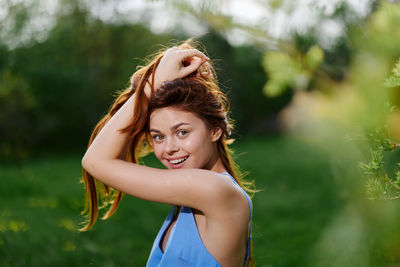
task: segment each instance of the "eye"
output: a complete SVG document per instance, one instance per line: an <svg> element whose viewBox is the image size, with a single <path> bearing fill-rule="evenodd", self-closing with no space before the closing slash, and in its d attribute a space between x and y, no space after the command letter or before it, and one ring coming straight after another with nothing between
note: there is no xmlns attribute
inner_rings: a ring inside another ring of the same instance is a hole
<svg viewBox="0 0 400 267"><path fill-rule="evenodd" d="M162 135L153 135L152 138L154 141L158 143L163 141L164 140L164 136Z"/></svg>
<svg viewBox="0 0 400 267"><path fill-rule="evenodd" d="M178 137L182 137L186 136L189 132L186 130L179 130L177 133Z"/></svg>

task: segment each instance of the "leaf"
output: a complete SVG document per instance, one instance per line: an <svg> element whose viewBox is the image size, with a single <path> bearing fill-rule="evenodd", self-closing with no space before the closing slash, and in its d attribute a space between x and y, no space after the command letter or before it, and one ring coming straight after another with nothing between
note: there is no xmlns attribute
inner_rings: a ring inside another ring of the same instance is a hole
<svg viewBox="0 0 400 267"><path fill-rule="evenodd" d="M374 200L384 198L384 190L381 183L378 179L374 178L369 178L366 184L366 190L369 199Z"/></svg>
<svg viewBox="0 0 400 267"><path fill-rule="evenodd" d="M399 186L400 186L400 171L397 171L396 174L396 179L395 183ZM400 165L399 162L398 164Z"/></svg>
<svg viewBox="0 0 400 267"><path fill-rule="evenodd" d="M391 88L400 86L400 60L399 58L395 65L393 69L392 70L392 75L387 78L384 83L386 87L387 87Z"/></svg>
<svg viewBox="0 0 400 267"><path fill-rule="evenodd" d="M360 162L360 167L364 172L365 174L369 175L373 175L374 173L371 169L371 168L370 164L366 164L362 162Z"/></svg>
<svg viewBox="0 0 400 267"><path fill-rule="evenodd" d="M295 59L291 58L288 54L280 52L273 51L269 51L264 54L262 63L263 67L269 78L263 90L267 96L277 96L281 94L289 87L295 87L296 83L296 80L302 72L300 63Z"/></svg>
<svg viewBox="0 0 400 267"><path fill-rule="evenodd" d="M398 59L398 60L395 65L395 66L392 71L394 77L400 78L400 59Z"/></svg>
<svg viewBox="0 0 400 267"><path fill-rule="evenodd" d="M387 87L391 88L400 86L400 77L397 77L391 76L385 80L384 85Z"/></svg>
<svg viewBox="0 0 400 267"><path fill-rule="evenodd" d="M319 47L315 45L314 44L308 51L306 55L305 60L307 67L311 69L311 70L315 70L321 63L322 62L324 57L324 53L322 49Z"/></svg>
<svg viewBox="0 0 400 267"><path fill-rule="evenodd" d="M269 97L274 97L278 96L283 93L286 89L286 87L280 86L282 85L276 83L272 81L270 81L266 83L263 89L263 93Z"/></svg>

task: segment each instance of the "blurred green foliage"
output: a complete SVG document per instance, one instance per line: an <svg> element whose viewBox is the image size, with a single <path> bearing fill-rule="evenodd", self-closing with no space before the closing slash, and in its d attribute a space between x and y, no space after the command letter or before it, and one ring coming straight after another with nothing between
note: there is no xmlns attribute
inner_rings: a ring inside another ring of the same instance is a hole
<svg viewBox="0 0 400 267"><path fill-rule="evenodd" d="M343 179L350 184L354 181L349 174L342 178L342 172L331 168L336 156L328 157L325 148L310 140L282 136L273 138L250 138L234 144L235 158L241 168L249 172L249 179L256 179L259 192L253 198L254 214L252 228L255 260L258 266L396 266L399 260L398 248L400 244L398 222L400 218L399 205L393 202L383 205L379 202L360 203L357 197L358 191L343 185ZM125 195L116 214L106 221L98 221L91 231L82 233L75 230L84 219L79 213L83 208L83 185L79 183L81 169L79 163L81 154L54 154L31 159L23 164L0 164L0 203L0 266L144 266L150 251L155 236L170 207L166 205L146 201ZM151 155L145 158L145 164L159 168L159 162ZM358 201L348 206L349 197Z"/></svg>
<svg viewBox="0 0 400 267"><path fill-rule="evenodd" d="M343 26L344 35L323 50L318 34L324 34L312 27L307 32L295 33L289 45L278 40L275 46L269 46L269 40L265 38L264 55L262 61L267 78L264 91L268 96L275 96L291 91L294 95L291 103L281 113L281 121L288 133L314 144L316 148L324 151L323 155L330 163L325 174L333 176L331 185L337 192L343 202L317 238L309 255L307 266L397 266L400 261L399 246L400 234L398 230L400 209L400 203L388 199L397 199L400 192L398 182L399 178L398 165L400 158L397 144L400 139L400 97L398 82L398 61L400 54L400 4L387 1L371 1L370 15L363 19L354 19L346 5L346 1L342 1L328 19L339 19ZM272 3L278 10L285 1L265 1L266 6ZM369 177L362 172L359 162L364 162L363 166ZM293 153L302 158L302 153L294 148ZM383 202L379 201L373 202L368 199L384 199L389 201ZM291 211L296 213L296 207L291 205ZM291 168L290 162L286 162L286 168ZM232 24L232 28L245 29ZM221 31L227 32L226 27L222 27ZM292 181L298 176L293 174ZM256 31L248 31L252 35ZM388 108L394 104L394 109Z"/></svg>
<svg viewBox="0 0 400 267"><path fill-rule="evenodd" d="M99 220L91 231L81 233L76 230L85 217L79 215L83 208L83 185L79 183L81 154L73 154L54 154L31 159L23 164L0 164L0 203L0 266L42 266L144 266L150 253L151 247L158 230L170 209L169 205L149 202L126 195L116 213L106 221ZM316 240L332 217L342 204L341 196L337 194L337 189L332 186L332 174L326 173L329 163L322 152L311 143L289 138L266 138L246 139L234 144L237 161L243 169L250 173L248 179L255 179L261 192L253 197L254 211L252 230L255 258L258 266L308 266L308 257ZM161 165L152 154L145 158L146 165L158 167ZM295 155L293 150L302 156Z"/></svg>
<svg viewBox="0 0 400 267"><path fill-rule="evenodd" d="M289 266L396 266L400 263L399 201L371 202L368 198L381 199L389 184L380 178L386 173L393 183L399 186L400 174L396 168L400 158L399 150L387 151L388 146L400 141L399 82L400 30L400 4L383 1L371 1L371 13L366 20L355 20L343 1L330 16L343 20L345 34L328 49L321 49L316 30L295 33L291 41L273 40L256 26L240 25L226 15L220 15L205 4L197 10L181 3L181 9L197 16L210 28L210 33L199 38L216 65L221 85L229 94L239 134L277 132L281 121L287 131L296 137L269 140L253 139L237 145L238 151L247 153L239 159L240 166L256 178L258 188L266 188L254 197L254 233L255 257L259 265ZM78 2L64 0L66 7L56 18L56 23L45 39L28 41L11 49L0 39L0 155L23 158L32 151L83 148L94 125L111 102L115 91L124 87L139 61L157 48L153 44L166 44L172 39L186 39L181 33L154 34L145 25L108 23L92 17ZM79 155L69 158L45 157L27 164L1 166L2 182L0 189L4 207L0 211L0 263L39 266L89 264L113 266L128 264L143 265L148 254L144 244L150 245L167 208L135 199L124 200L119 213L84 236L74 234L73 227L80 220L75 217L82 207L80 186L72 187L69 177L74 176L79 180ZM258 37L253 45L233 47L225 40L223 32L236 27ZM23 31L30 14L22 5L11 9L16 35ZM278 10L285 1L265 1L266 5ZM364 161L364 167L371 177L368 181L358 166ZM281 111L282 120L278 122L277 113ZM46 250L46 257L36 257ZM110 240L118 245L110 247ZM214 1L210 7L219 7ZM266 44L260 47L260 38ZM393 104L396 110L388 109Z"/></svg>
<svg viewBox="0 0 400 267"><path fill-rule="evenodd" d="M263 63L264 68L269 77L268 81L265 85L263 90L266 95L271 97L275 97L282 94L286 89L291 88L295 90L304 90L308 88L315 71L321 63L323 59L324 53L322 49L315 45L309 48L305 55L298 54L296 57L283 52L272 51L268 51L264 54Z"/></svg>
<svg viewBox="0 0 400 267"><path fill-rule="evenodd" d="M285 119L289 126L292 121L291 132L297 135L302 135L327 149L327 154L332 160L331 170L334 174L337 186L343 190L345 203L341 210L330 223L320 237L311 256L311 266L396 266L400 260L398 247L399 233L394 230L393 225L398 225L400 204L393 202L372 202L366 199L390 200L397 199L399 195L397 164L400 160L395 140L399 140L398 121L399 88L396 84L397 63L400 53L400 32L398 27L400 12L400 4L382 1L363 24L351 26L348 30L348 37L351 42L351 54L346 72L340 80L329 74L329 70L323 62L312 77L312 86L294 96L294 101L288 109ZM288 57L299 63L299 58L292 53ZM359 168L359 162L368 162L362 165L365 175ZM377 252L378 247L384 251ZM373 227L381 228L373 231ZM287 89L281 86L281 90Z"/></svg>
<svg viewBox="0 0 400 267"><path fill-rule="evenodd" d="M9 37L0 41L0 102L2 109L0 116L0 155L3 159L10 158L24 158L33 153L48 150L84 149L92 128L112 102L115 93L127 85L130 76L149 54L157 51L165 45L175 44L178 40L182 41L189 37L179 32L173 33L156 34L150 31L145 21L141 24L112 23L93 18L85 7L77 1L61 1L60 11L55 16L55 23L43 40L25 40L17 45L12 40L29 25L30 10L35 10L35 1L25 6L21 3L5 2L9 5L8 25L14 29L4 28L0 30L1 34ZM260 61L261 53L250 46L233 47L220 35L210 29L210 33L199 38L216 65L221 85L228 93L232 103L233 118L237 125L236 135L252 132L256 133L270 131L275 132L280 131L276 122L276 113L290 101L291 94L287 94L276 100L266 100L260 91L266 79ZM7 46L10 42L16 47Z"/></svg>
<svg viewBox="0 0 400 267"><path fill-rule="evenodd" d="M2 126L0 133L0 155L10 155L23 156L31 150L66 148L81 146L87 141L90 130L110 103L113 94L116 90L125 87L130 76L135 70L135 64L139 63L137 58L149 53L149 47L158 43L165 43L172 37L168 35L155 35L145 27L140 25L127 26L106 24L101 21L90 18L87 11L76 8L69 13L61 15L57 18L57 23L51 30L47 39L42 42L33 42L27 46L23 46L8 50L3 48L1 56L0 77L1 81L0 92L0 99L2 106L0 119Z"/></svg>
<svg viewBox="0 0 400 267"><path fill-rule="evenodd" d="M392 75L388 78L387 77L386 83L385 83L387 87L400 87L400 58L395 65L392 71Z"/></svg>

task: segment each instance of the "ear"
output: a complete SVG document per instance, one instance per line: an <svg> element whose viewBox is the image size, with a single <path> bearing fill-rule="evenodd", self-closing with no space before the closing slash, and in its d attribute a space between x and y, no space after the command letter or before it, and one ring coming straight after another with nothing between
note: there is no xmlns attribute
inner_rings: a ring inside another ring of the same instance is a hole
<svg viewBox="0 0 400 267"><path fill-rule="evenodd" d="M222 129L220 127L216 127L212 129L211 132L211 140L212 142L216 142L221 137L222 133Z"/></svg>

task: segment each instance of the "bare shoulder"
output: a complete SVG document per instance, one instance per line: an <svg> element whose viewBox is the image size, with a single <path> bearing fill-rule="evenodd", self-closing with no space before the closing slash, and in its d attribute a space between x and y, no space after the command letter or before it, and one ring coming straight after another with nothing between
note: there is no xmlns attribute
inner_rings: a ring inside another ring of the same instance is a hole
<svg viewBox="0 0 400 267"><path fill-rule="evenodd" d="M165 170L163 178L166 184L165 189L170 189L166 191L174 192L176 197L182 197L181 201L173 201L176 202L184 202L189 206L197 209L201 211L209 218L214 218L223 220L235 218L235 222L248 222L250 215L250 207L246 196L244 192L233 180L230 176L212 171L200 169L179 169L177 170Z"/></svg>
<svg viewBox="0 0 400 267"><path fill-rule="evenodd" d="M238 263L242 264L246 251L250 227L251 207L247 198L244 192L239 186L235 184L229 176L225 175L221 175L218 179L221 179L225 184L219 189L221 193L217 203L214 204L214 211L208 216L206 216L207 223L204 240L205 245L210 252L221 264L229 266L239 266Z"/></svg>
<svg viewBox="0 0 400 267"><path fill-rule="evenodd" d="M249 201L243 189L232 180L232 178L227 175L223 174L218 174L221 180L224 180L224 186L222 186L220 190L221 192L221 197L219 200L225 209L224 214L229 217L234 217L244 222L248 222L250 215L251 203L249 206Z"/></svg>

